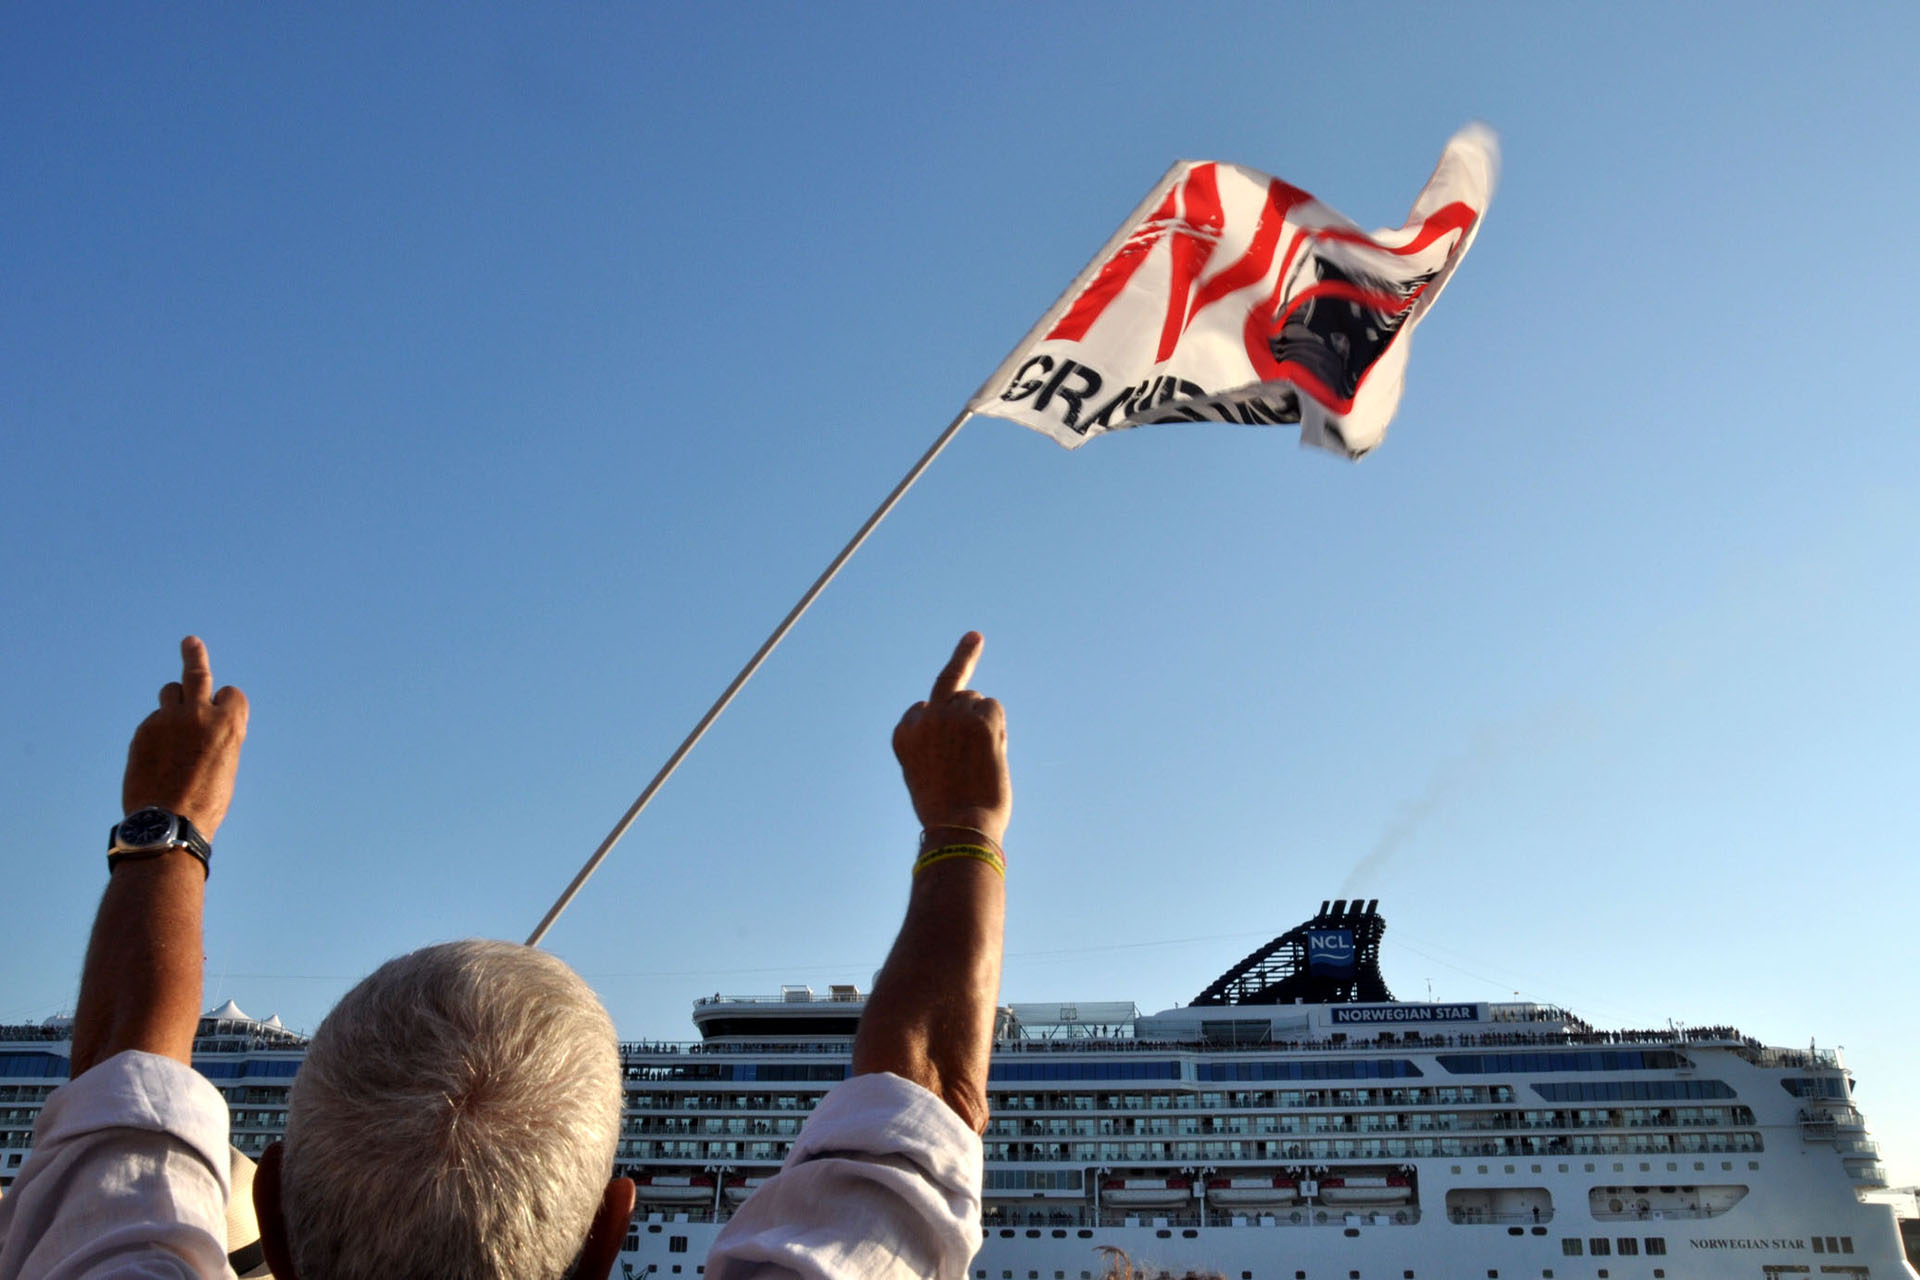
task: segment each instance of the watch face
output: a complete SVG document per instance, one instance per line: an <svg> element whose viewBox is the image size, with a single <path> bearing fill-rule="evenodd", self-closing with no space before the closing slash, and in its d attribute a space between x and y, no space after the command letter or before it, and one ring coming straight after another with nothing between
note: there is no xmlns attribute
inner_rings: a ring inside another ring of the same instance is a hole
<svg viewBox="0 0 1920 1280"><path fill-rule="evenodd" d="M119 839L122 844L135 847L154 845L164 843L173 832L173 816L164 810L157 808L145 808L127 816L119 826Z"/></svg>

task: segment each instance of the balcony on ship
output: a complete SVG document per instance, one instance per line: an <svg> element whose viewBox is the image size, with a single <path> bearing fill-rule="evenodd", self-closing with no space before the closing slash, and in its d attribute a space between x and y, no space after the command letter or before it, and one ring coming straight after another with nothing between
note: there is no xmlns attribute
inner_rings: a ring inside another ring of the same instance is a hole
<svg viewBox="0 0 1920 1280"><path fill-rule="evenodd" d="M1859 1188L1885 1188L1888 1184L1885 1166L1875 1160L1857 1162L1849 1160L1845 1164L1846 1175Z"/></svg>
<svg viewBox="0 0 1920 1280"><path fill-rule="evenodd" d="M1457 1186L1447 1190L1445 1204L1448 1220L1455 1225L1533 1226L1551 1222L1556 1214L1551 1192L1543 1186Z"/></svg>
<svg viewBox="0 0 1920 1280"><path fill-rule="evenodd" d="M984 1231L1013 1239L1017 1230L1037 1239L1041 1230L1050 1228L1063 1237L1066 1229L1077 1229L1090 1236L1093 1228L1140 1227L1196 1232L1202 1228L1313 1228L1322 1229L1398 1228L1419 1224L1423 1214L1418 1205L1397 1206L1389 1210L1359 1210L1306 1204L1289 1208L1242 1211L1208 1209L1203 1215L1199 1210L1131 1211L1103 1209L1096 1215L1090 1207L1080 1205L1052 1206L1034 1200L996 1204L989 1199L981 1220Z"/></svg>

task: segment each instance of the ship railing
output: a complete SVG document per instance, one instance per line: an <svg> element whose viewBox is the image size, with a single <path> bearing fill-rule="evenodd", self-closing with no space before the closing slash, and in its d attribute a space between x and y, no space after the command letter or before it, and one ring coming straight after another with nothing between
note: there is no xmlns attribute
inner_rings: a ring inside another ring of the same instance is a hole
<svg viewBox="0 0 1920 1280"><path fill-rule="evenodd" d="M1663 1031L1601 1032L1540 1032L1512 1030L1481 1033L1423 1034L1409 1031L1392 1040L1274 1039L1255 1045L1113 1036L1060 1039L1005 1039L995 1042L995 1053L1017 1055L1068 1053L1245 1053L1251 1050L1292 1053L1332 1052L1345 1054L1472 1049L1665 1045L1726 1047L1757 1065L1770 1068L1838 1069L1838 1058L1831 1052L1768 1048L1728 1027ZM847 1053L848 1040L772 1041L622 1041L621 1052L629 1056L697 1054L729 1055L773 1053L831 1055ZM720 1001L767 1004L788 1003L776 997L721 997ZM717 1001L709 996L698 1003L711 1004Z"/></svg>
<svg viewBox="0 0 1920 1280"><path fill-rule="evenodd" d="M1422 1219L1418 1205L1369 1207L1327 1207L1314 1204L1239 1211L1228 1209L1134 1213L1106 1208L1097 1214L1085 1205L1059 1209L990 1209L980 1220L984 1234L1010 1236L1016 1231L1102 1227L1174 1228L1225 1227L1253 1229L1279 1227L1329 1228L1415 1225ZM713 1207L692 1205L650 1209L643 1204L635 1215L636 1223L714 1223L727 1221L735 1206L723 1205L716 1216ZM1532 1223L1536 1220L1529 1215L1501 1215L1497 1220ZM1491 1222L1497 1219L1483 1215L1470 1221ZM1543 1223L1552 1219L1549 1213L1538 1220Z"/></svg>
<svg viewBox="0 0 1920 1280"><path fill-rule="evenodd" d="M1097 1215L1089 1208L1055 1209L994 1209L982 1217L982 1229L989 1237L1048 1228L1132 1227L1145 1228L1270 1228L1274 1227L1341 1228L1352 1226L1403 1226L1417 1224L1422 1216L1417 1205L1333 1207L1301 1205L1266 1208L1209 1208L1203 1216L1198 1210L1133 1213L1105 1207Z"/></svg>
<svg viewBox="0 0 1920 1280"><path fill-rule="evenodd" d="M1495 1002L1488 1005L1488 1020L1495 1023L1560 1022L1568 1021L1573 1015L1557 1006L1528 1003Z"/></svg>
<svg viewBox="0 0 1920 1280"><path fill-rule="evenodd" d="M1447 1214L1450 1222L1463 1225L1520 1225L1543 1224L1553 1221L1554 1213L1550 1210L1539 1213L1531 1212L1490 1212L1471 1209L1450 1209Z"/></svg>
<svg viewBox="0 0 1920 1280"><path fill-rule="evenodd" d="M697 998L693 1003L696 1009L722 1004L763 1005L849 1004L865 1004L869 994L862 991L829 991L825 993L805 991L797 988L794 992L756 995L716 995Z"/></svg>
<svg viewBox="0 0 1920 1280"><path fill-rule="evenodd" d="M1209 1208L1207 1215L1208 1224L1214 1226L1268 1227L1321 1227L1405 1226L1417 1224L1422 1216L1417 1205L1345 1206L1301 1205L1236 1213L1226 1208Z"/></svg>
<svg viewBox="0 0 1920 1280"><path fill-rule="evenodd" d="M1836 1053L1830 1051L1790 1049L1763 1046L1751 1041L1743 1041L1732 1046L1735 1053L1757 1066L1770 1069L1839 1070L1841 1065Z"/></svg>
<svg viewBox="0 0 1920 1280"><path fill-rule="evenodd" d="M1612 1222L1668 1220L1693 1220L1710 1218L1723 1211L1708 1209L1692 1208L1638 1209L1624 1209L1617 1212L1595 1207L1591 1213L1596 1221Z"/></svg>
<svg viewBox="0 0 1920 1280"><path fill-rule="evenodd" d="M637 1224L707 1223L723 1222L728 1215L724 1211L718 1216L711 1207L677 1206L671 1209L651 1209L642 1203L633 1215L633 1222Z"/></svg>
<svg viewBox="0 0 1920 1280"><path fill-rule="evenodd" d="M193 1039L191 1053L211 1055L303 1050L307 1043L304 1038L262 1036L242 1038L224 1035Z"/></svg>

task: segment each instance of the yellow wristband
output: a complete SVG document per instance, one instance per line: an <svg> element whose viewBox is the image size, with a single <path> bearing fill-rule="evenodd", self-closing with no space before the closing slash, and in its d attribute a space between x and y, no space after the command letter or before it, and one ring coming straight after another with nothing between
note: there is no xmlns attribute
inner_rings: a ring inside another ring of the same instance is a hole
<svg viewBox="0 0 1920 1280"><path fill-rule="evenodd" d="M962 858L980 861L990 866L1004 879L1005 875L1005 859L994 850L980 845L957 844L942 846L922 854L914 864L912 871L915 877L929 867L938 863Z"/></svg>
<svg viewBox="0 0 1920 1280"><path fill-rule="evenodd" d="M923 852L930 851L930 832L941 831L963 832L978 837L980 842L1004 859L1004 852L999 843L994 838L978 828L955 824L941 824L923 829L921 835L921 848Z"/></svg>

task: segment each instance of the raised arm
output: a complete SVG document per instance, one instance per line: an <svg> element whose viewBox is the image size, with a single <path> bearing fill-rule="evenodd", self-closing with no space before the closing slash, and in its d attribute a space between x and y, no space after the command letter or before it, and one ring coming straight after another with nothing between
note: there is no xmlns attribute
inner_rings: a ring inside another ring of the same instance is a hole
<svg viewBox="0 0 1920 1280"><path fill-rule="evenodd" d="M142 1050L188 1063L200 1009L202 977L202 917L207 867L188 848L168 847L162 822L139 834L121 830L121 840L152 845L116 859L100 904L85 962L75 1020L71 1072L76 1077L95 1064L126 1050ZM157 808L188 821L210 843L226 815L248 719L248 702L240 690L229 687L215 691L206 646L190 636L181 643L182 678L161 688L158 708L142 722L133 735L123 782L123 813Z"/></svg>
<svg viewBox="0 0 1920 1280"><path fill-rule="evenodd" d="M916 869L904 923L865 1007L853 1052L854 1075L886 1071L914 1081L944 1100L976 1132L984 1132L988 1118L986 1086L1001 972L1005 904L1004 863L980 854L1000 855L1012 808L1004 713L999 703L967 688L984 643L978 633L967 633L936 680L930 698L909 708L894 731L893 743L922 833L921 860Z"/></svg>

